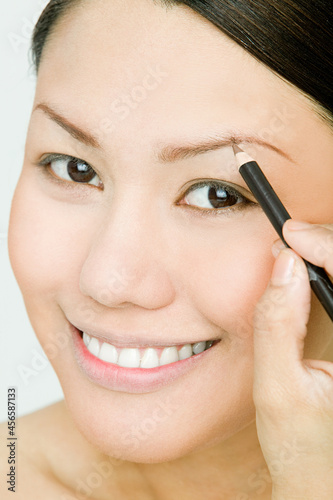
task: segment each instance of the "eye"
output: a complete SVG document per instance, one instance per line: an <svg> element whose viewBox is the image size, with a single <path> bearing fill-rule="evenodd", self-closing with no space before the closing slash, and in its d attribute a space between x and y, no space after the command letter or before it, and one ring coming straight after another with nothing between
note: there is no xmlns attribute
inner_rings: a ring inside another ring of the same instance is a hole
<svg viewBox="0 0 333 500"><path fill-rule="evenodd" d="M89 164L77 158L65 155L56 154L52 154L40 161L38 165L46 167L51 171L54 176L59 178L62 180L70 181L75 183L88 184L99 187L101 186L101 182L97 174Z"/></svg>
<svg viewBox="0 0 333 500"><path fill-rule="evenodd" d="M245 205L257 205L257 204L249 200L234 188L224 183L217 181L210 181L206 180L194 184L187 190L178 204L191 206L191 208L210 213L214 212L214 215L223 209L229 209L236 205L241 205L237 208L245 208Z"/></svg>

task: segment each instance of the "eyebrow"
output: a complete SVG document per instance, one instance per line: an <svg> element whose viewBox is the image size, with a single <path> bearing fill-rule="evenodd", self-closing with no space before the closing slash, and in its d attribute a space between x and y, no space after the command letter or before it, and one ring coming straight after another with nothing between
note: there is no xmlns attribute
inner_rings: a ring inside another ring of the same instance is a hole
<svg viewBox="0 0 333 500"><path fill-rule="evenodd" d="M213 136L195 143L193 142L183 146L175 146L171 145L163 147L157 154L157 158L161 163L174 162L184 159L189 158L211 151L225 147L242 143L247 144L256 144L271 150L292 162L294 161L286 152L262 139L260 136L242 134L231 132L226 133Z"/></svg>
<svg viewBox="0 0 333 500"><path fill-rule="evenodd" d="M159 149L155 148L155 157L158 162L163 163L172 163L199 155L207 152L242 143L247 144L256 144L271 150L292 162L295 162L288 154L276 146L264 140L258 135L241 134L233 131L220 134L211 135L207 138L198 140L198 142L190 141L186 144L180 145L164 145ZM35 107L33 111L40 109L52 120L66 131L75 139L88 146L98 149L103 149L97 138L92 134L76 126L46 103L40 103Z"/></svg>
<svg viewBox="0 0 333 500"><path fill-rule="evenodd" d="M96 137L80 128L72 123L67 119L58 113L48 105L45 103L40 103L35 107L33 111L40 109L52 120L70 134L73 138L86 145L91 147L96 148L102 149Z"/></svg>

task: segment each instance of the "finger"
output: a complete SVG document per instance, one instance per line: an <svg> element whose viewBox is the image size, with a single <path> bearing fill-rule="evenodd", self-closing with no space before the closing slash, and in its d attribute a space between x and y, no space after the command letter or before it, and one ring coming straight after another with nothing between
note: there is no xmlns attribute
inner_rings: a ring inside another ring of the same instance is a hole
<svg viewBox="0 0 333 500"><path fill-rule="evenodd" d="M302 223L290 219L285 222L283 226L283 235L287 243L300 255L305 259L314 264L325 269L332 277L333 273L333 225L322 225Z"/></svg>
<svg viewBox="0 0 333 500"><path fill-rule="evenodd" d="M275 240L272 246L271 250L274 257L277 257L280 251L286 248L288 248L280 238L276 240Z"/></svg>
<svg viewBox="0 0 333 500"><path fill-rule="evenodd" d="M291 249L283 249L277 257L273 268L272 277L264 293L258 302L254 312L254 398L264 400L271 396L277 398L276 392L282 387L290 387L291 381L304 370L302 362L303 358L304 341L307 331L306 326L309 318L310 310L311 293L306 266L301 258Z"/></svg>

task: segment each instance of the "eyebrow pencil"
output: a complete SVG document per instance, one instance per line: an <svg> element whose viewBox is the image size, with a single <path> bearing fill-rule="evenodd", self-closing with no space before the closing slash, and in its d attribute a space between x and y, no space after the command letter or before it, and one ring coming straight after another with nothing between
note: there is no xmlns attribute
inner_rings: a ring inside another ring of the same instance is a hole
<svg viewBox="0 0 333 500"><path fill-rule="evenodd" d="M275 192L257 163L246 153L240 149L237 145L233 145L234 152L239 169L241 175L273 226L281 239L288 248L292 248L286 242L282 233L282 228L285 221L291 217ZM333 285L324 269L309 262L303 259L308 272L311 288L333 322Z"/></svg>

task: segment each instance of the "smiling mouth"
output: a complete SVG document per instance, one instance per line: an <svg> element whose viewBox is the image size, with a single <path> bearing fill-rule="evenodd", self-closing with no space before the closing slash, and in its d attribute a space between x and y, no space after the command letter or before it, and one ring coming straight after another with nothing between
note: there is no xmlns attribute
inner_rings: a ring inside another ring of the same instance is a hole
<svg viewBox="0 0 333 500"><path fill-rule="evenodd" d="M122 367L131 368L144 368L148 369L174 363L189 358L209 349L221 340L214 340L197 342L192 344L188 344L158 348L154 347L149 347L141 348L137 347L131 348L120 348L115 346L110 343L102 341L81 331L80 335L88 351L97 358L107 363L114 364Z"/></svg>

